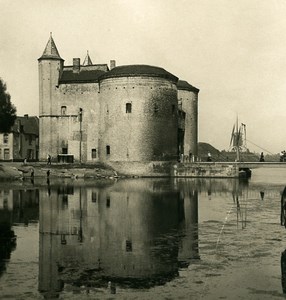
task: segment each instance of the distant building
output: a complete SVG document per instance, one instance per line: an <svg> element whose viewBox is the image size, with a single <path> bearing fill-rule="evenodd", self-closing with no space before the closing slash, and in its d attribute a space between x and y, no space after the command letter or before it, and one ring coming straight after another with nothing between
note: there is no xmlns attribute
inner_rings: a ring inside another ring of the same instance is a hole
<svg viewBox="0 0 286 300"><path fill-rule="evenodd" d="M61 57L51 36L42 55L38 60L39 66L39 102L40 143L39 147L40 155L40 160L45 160L48 154L55 158L59 155L72 155L75 161L84 162L112 162L121 161L142 162L168 160L175 160L180 154L197 156L198 128L198 96L199 90L160 67L145 65L128 65L115 67L115 60L110 60L110 67L106 64L93 64L88 53L82 65L79 58L73 58L73 66L64 66L64 61Z"/></svg>
<svg viewBox="0 0 286 300"><path fill-rule="evenodd" d="M18 116L12 128L10 133L0 134L0 160L14 160L18 161L23 160L27 157L27 160L38 160L39 146L39 121L38 117L34 116L29 117L27 114L22 117Z"/></svg>

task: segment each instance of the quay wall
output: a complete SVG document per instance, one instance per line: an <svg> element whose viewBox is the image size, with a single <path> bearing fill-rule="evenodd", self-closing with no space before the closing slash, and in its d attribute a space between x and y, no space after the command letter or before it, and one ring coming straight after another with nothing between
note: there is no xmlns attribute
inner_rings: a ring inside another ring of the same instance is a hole
<svg viewBox="0 0 286 300"><path fill-rule="evenodd" d="M239 176L239 169L238 165L233 164L211 163L178 163L173 165L171 172L171 176L178 177L211 177L222 178L226 177L230 178L234 178Z"/></svg>

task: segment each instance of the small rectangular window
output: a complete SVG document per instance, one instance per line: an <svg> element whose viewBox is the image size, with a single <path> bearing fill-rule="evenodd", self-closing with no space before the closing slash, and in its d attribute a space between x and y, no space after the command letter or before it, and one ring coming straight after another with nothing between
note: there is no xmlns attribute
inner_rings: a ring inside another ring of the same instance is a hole
<svg viewBox="0 0 286 300"><path fill-rule="evenodd" d="M92 158L93 159L95 159L97 156L97 150L96 149L92 149L92 154L91 152Z"/></svg>
<svg viewBox="0 0 286 300"><path fill-rule="evenodd" d="M63 149L62 147L62 154L68 154L68 148L64 147Z"/></svg>
<svg viewBox="0 0 286 300"><path fill-rule="evenodd" d="M6 144L8 143L8 135L6 132L3 136L3 143Z"/></svg>
<svg viewBox="0 0 286 300"><path fill-rule="evenodd" d="M67 243L66 239L65 234L61 234L61 244L65 245Z"/></svg>
<svg viewBox="0 0 286 300"><path fill-rule="evenodd" d="M62 115L66 115L66 106L61 106L61 113Z"/></svg>
<svg viewBox="0 0 286 300"><path fill-rule="evenodd" d="M109 155L110 155L110 146L108 144L106 147L106 154Z"/></svg>
<svg viewBox="0 0 286 300"><path fill-rule="evenodd" d="M126 252L132 252L132 241L128 240L126 240Z"/></svg>
<svg viewBox="0 0 286 300"><path fill-rule="evenodd" d="M130 103L126 103L126 113L131 113L132 111L132 104Z"/></svg>
<svg viewBox="0 0 286 300"><path fill-rule="evenodd" d="M68 206L68 195L63 195L62 198L62 206L63 208L67 208Z"/></svg>
<svg viewBox="0 0 286 300"><path fill-rule="evenodd" d="M154 113L157 114L159 110L159 108L157 104L154 104Z"/></svg>
<svg viewBox="0 0 286 300"><path fill-rule="evenodd" d="M106 207L108 207L109 209L110 205L110 198L111 197L107 196L106 203Z"/></svg>
<svg viewBox="0 0 286 300"><path fill-rule="evenodd" d="M92 192L92 201L94 204L97 200L97 196L96 192Z"/></svg>
<svg viewBox="0 0 286 300"><path fill-rule="evenodd" d="M9 160L10 158L10 149L4 149L4 160Z"/></svg>

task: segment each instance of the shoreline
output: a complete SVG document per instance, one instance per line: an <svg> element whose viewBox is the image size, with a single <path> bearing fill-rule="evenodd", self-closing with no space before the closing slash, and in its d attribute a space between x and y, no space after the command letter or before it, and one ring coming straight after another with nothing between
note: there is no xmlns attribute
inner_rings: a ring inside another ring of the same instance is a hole
<svg viewBox="0 0 286 300"><path fill-rule="evenodd" d="M19 180L28 178L32 179L37 178L48 178L97 179L137 178L179 177L192 178L239 178L239 169L235 163L221 163L215 162L207 163L203 162L189 163L182 163L174 161L153 161L149 162L109 162L109 164L103 163L84 164L74 163L70 164L64 163L53 163L49 165L45 162L34 162L24 164L21 162L0 162L0 181L11 180Z"/></svg>

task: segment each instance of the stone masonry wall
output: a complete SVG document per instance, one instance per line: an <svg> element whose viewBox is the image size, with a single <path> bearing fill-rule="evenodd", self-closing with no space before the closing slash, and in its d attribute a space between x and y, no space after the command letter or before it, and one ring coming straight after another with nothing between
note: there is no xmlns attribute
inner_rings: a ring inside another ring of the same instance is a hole
<svg viewBox="0 0 286 300"><path fill-rule="evenodd" d="M144 161L173 159L177 154L177 90L175 84L165 79L149 77L122 77L118 78L111 78L103 80L100 84L100 123L101 127L100 132L100 159L104 161ZM131 107L131 112L126 111L126 103ZM107 154L107 146L110 146L110 154Z"/></svg>
<svg viewBox="0 0 286 300"><path fill-rule="evenodd" d="M186 113L185 122L184 148L184 155L189 155L189 151L195 156L199 155L198 154L197 144L198 142L198 95L191 91L182 90L178 90L178 99L181 99L182 103L182 110Z"/></svg>

